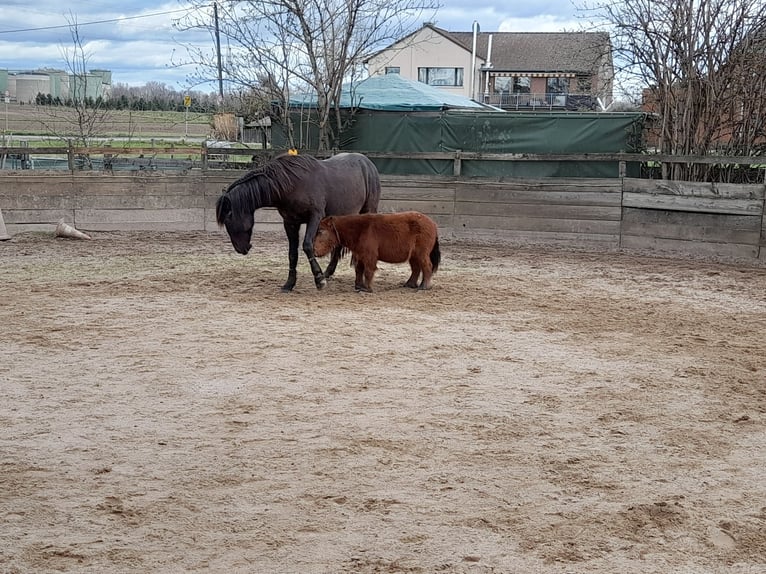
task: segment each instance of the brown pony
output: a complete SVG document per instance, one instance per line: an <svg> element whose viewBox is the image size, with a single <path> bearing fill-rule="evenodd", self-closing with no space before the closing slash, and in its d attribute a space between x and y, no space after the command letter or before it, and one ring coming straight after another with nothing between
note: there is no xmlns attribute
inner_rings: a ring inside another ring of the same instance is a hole
<svg viewBox="0 0 766 574"><path fill-rule="evenodd" d="M412 272L404 286L409 288L430 289L432 275L439 267L440 253L436 223L424 214L412 211L398 213L341 215L326 217L321 220L314 242L314 252L317 257L323 257L338 247L351 252L356 271L355 289L359 291L372 292L371 283L379 261L394 263L409 262ZM422 281L418 285L418 279L422 272Z"/></svg>

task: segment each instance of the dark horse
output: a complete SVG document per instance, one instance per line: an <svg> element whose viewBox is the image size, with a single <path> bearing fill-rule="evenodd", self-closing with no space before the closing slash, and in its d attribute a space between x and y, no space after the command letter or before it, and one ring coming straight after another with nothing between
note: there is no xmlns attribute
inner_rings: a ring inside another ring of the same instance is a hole
<svg viewBox="0 0 766 574"><path fill-rule="evenodd" d="M398 263L409 262L412 273L403 286L420 289L430 289L433 274L438 268L441 258L436 223L424 214L413 211L408 212L334 216L327 217L322 220L314 242L315 253L319 258L336 251L339 246L352 253L356 269L355 290L371 292L373 277L379 261ZM422 281L418 285L418 279L422 274Z"/></svg>
<svg viewBox="0 0 766 574"><path fill-rule="evenodd" d="M299 233L301 224L306 224L303 245L317 288L321 289L334 272L341 253L341 247L336 248L324 274L314 255L313 240L322 218L329 215L377 212L381 189L378 170L369 158L359 153L342 153L321 161L309 155L280 155L261 168L251 172L230 184L227 189L217 200L216 215L218 224L225 226L234 248L240 254L247 254L250 249L255 210L264 207L275 207L282 217L289 244L289 274L282 290L288 292L294 288L297 276Z"/></svg>

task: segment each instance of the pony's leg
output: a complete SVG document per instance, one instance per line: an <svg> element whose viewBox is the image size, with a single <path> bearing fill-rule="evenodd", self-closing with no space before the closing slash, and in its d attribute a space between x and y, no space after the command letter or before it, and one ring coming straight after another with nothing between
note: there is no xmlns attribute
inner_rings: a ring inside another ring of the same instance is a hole
<svg viewBox="0 0 766 574"><path fill-rule="evenodd" d="M341 255L342 250L342 246L337 246L332 253L331 259L329 263L324 272L325 279L329 279L333 275L335 271Z"/></svg>
<svg viewBox="0 0 766 574"><path fill-rule="evenodd" d="M354 279L354 290L359 291L366 291L367 289L364 285L364 265L361 261L357 261L355 266L356 274L356 279Z"/></svg>
<svg viewBox="0 0 766 574"><path fill-rule="evenodd" d="M377 268L375 262L370 263L369 260L365 266L364 264L364 273L363 271L364 279L364 288L360 290L367 292L372 293L372 283L374 274Z"/></svg>
<svg viewBox="0 0 766 574"><path fill-rule="evenodd" d="M355 268L356 273L355 284L355 291L360 292L371 292L370 288L366 285L364 277L365 273L365 267L363 263L357 260Z"/></svg>
<svg viewBox="0 0 766 574"><path fill-rule="evenodd" d="M284 222L284 227L288 240L288 248L289 270L287 282L282 287L283 292L291 292L296 284L297 276L298 250L300 225L291 223Z"/></svg>
<svg viewBox="0 0 766 574"><path fill-rule="evenodd" d="M314 252L313 244L319 225L320 217L313 217L307 224L303 244L303 250L307 257L315 282L317 289L321 289L326 286L326 279L321 267L317 261Z"/></svg>
<svg viewBox="0 0 766 574"><path fill-rule="evenodd" d="M420 275L421 270L419 262L415 258L411 258L409 262L411 269L411 274L408 280L404 283L404 287L415 289L419 288L418 287L418 279Z"/></svg>
<svg viewBox="0 0 766 574"><path fill-rule="evenodd" d="M428 259L428 255L421 263L421 267L423 275L423 280L417 289L425 290L431 288L431 281L433 273L433 268L429 258Z"/></svg>

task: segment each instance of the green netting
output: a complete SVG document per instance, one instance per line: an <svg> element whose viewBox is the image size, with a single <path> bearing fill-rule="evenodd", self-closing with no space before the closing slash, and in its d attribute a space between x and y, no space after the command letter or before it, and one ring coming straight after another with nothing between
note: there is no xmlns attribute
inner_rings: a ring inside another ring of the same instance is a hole
<svg viewBox="0 0 766 574"><path fill-rule="evenodd" d="M337 148L347 151L404 153L411 152L465 152L539 154L634 153L641 151L643 124L646 116L642 113L483 112L453 111L431 112L396 112L361 110L354 115L349 127L341 135ZM461 175L468 177L618 177L618 162L565 162L464 160L461 166ZM449 175L453 174L453 161L447 160L373 159L380 171L387 174ZM318 133L305 112L294 114L293 125L301 127L297 143L302 149L312 149L311 142L318 142ZM274 126L272 140L274 147L287 147L279 126ZM629 165L627 176L637 177L639 165Z"/></svg>

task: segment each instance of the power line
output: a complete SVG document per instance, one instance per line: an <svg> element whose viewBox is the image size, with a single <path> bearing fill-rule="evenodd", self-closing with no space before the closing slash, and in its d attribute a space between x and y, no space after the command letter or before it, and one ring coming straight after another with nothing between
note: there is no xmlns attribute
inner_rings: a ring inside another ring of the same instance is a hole
<svg viewBox="0 0 766 574"><path fill-rule="evenodd" d="M50 30L68 28L99 24L119 22L129 20L138 19L171 14L181 12L188 12L188 8L168 11L134 16L129 16L118 18L87 22L75 22L71 24L54 26L9 30L0 30L0 34L7 34Z"/></svg>

